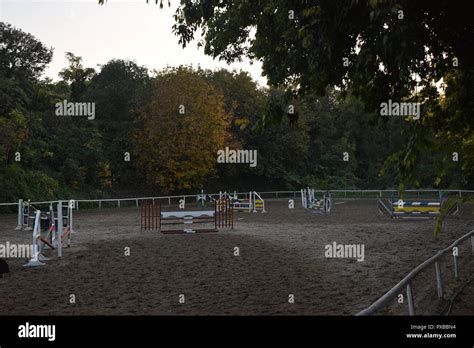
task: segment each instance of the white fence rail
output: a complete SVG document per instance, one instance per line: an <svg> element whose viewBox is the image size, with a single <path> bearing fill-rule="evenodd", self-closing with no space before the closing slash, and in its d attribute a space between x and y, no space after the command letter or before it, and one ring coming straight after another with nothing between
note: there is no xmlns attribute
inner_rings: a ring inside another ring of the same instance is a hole
<svg viewBox="0 0 474 348"><path fill-rule="evenodd" d="M121 207L123 202L134 202L138 208L140 201L149 200L166 200L170 206L173 199L196 199L197 194L189 194L187 195L159 196L144 197L122 198L96 199L79 199L75 200L77 209L79 209L80 203L97 203L98 207L102 209L102 203L110 203L115 202L117 207ZM391 193L396 194L399 190L328 190L333 194L335 198L354 199L382 197L383 194ZM270 191L258 192L264 198L286 198L291 197L295 198L300 197L302 191L298 190L299 191ZM437 194L440 192L455 194L461 197L466 194L474 194L474 190L445 190L423 189L417 190L405 190L404 192L409 193L426 194L430 193ZM52 201L46 201L30 202L30 204L35 205L58 203L59 199ZM18 202L13 203L0 203L0 206L18 206ZM248 192L239 192L238 195L248 195ZM209 196L218 197L219 193L209 194ZM326 192L326 190L315 190L315 192L322 193ZM71 200L69 199L61 199L64 201ZM353 197L358 194L358 197Z"/></svg>
<svg viewBox="0 0 474 348"><path fill-rule="evenodd" d="M449 246L430 258L415 268L397 284L370 306L356 314L358 316L371 315L384 307L397 296L405 290L406 290L408 310L409 315L415 315L415 307L414 296L411 284L416 276L430 266L434 265L435 270L436 286L438 297L440 300L443 295L443 282L440 267L441 258L450 252L453 256L454 274L455 278L459 279L459 270L458 255L453 251L459 244L467 239L471 238L471 251L474 255L474 229L460 238L455 241Z"/></svg>

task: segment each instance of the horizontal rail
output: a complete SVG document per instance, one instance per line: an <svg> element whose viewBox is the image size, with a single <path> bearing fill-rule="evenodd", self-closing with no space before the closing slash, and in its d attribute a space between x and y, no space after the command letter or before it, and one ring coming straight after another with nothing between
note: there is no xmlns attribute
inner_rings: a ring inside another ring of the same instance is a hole
<svg viewBox="0 0 474 348"><path fill-rule="evenodd" d="M113 202L117 202L120 207L120 202L133 201L137 203L144 200L168 200L180 198L190 198L194 199L198 194L188 194L186 195L156 196L142 197L118 198L92 199L76 199L75 201L79 203L92 203ZM363 195L367 193L398 192L398 190L390 189L379 190L375 189L371 190L363 190L351 189L343 190L338 189L336 190L329 190L332 193L359 193ZM459 194L468 193L474 193L474 190L460 190L448 189L444 190L424 189L409 189L403 191L408 193L413 192L447 192L445 193L454 192ZM279 195L292 195L296 197L300 195L302 191L298 190L299 191L263 191L258 193L261 195L274 195L277 199ZM35 205L43 204L58 203L60 200L55 200L51 201L46 201L30 202L30 204ZM14 203L0 203L0 206L7 206L18 205L18 201ZM215 197L219 196L218 192L213 194L208 194L208 196ZM250 192L238 192L237 195L245 195ZM315 192L322 193L328 191L328 190L315 190ZM67 201L69 199L63 199L63 201Z"/></svg>
<svg viewBox="0 0 474 348"><path fill-rule="evenodd" d="M428 259L408 273L403 279L371 305L365 309L356 314L358 316L366 315L370 315L382 308L390 301L399 294L406 288L410 285L413 279L422 271L436 262L442 257L449 252L455 247L462 242L467 239L474 236L474 230L472 230L466 234L455 241L449 246Z"/></svg>
<svg viewBox="0 0 474 348"><path fill-rule="evenodd" d="M0 203L0 206L11 206L18 205L18 203Z"/></svg>

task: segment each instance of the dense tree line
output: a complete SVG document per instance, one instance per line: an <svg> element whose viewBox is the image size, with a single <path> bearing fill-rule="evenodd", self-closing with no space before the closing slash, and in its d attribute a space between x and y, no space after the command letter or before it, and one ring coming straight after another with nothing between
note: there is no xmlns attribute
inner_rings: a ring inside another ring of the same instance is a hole
<svg viewBox="0 0 474 348"><path fill-rule="evenodd" d="M247 73L223 70L211 71L182 66L152 73L135 62L115 59L96 69L83 66L81 58L71 53L66 54L69 64L61 71L58 82L43 77L44 70L51 61L53 52L32 35L5 23L0 23L0 201L7 202L22 198L34 200L73 197L87 198L175 193L194 193L200 190L289 190L309 186L321 188L396 188L400 180L399 155L413 136L411 124L403 119L387 119L382 122L353 94L341 89L327 87L323 96L312 93L289 98L285 90L278 87L266 88L257 85ZM465 187L469 185L469 175L462 175L458 168L444 168L443 177L438 174L445 155L441 150L450 141L433 134L424 136L424 145L431 149L429 156L418 157L415 186ZM258 164L254 169L247 164L221 164L216 161L218 150L227 146L236 149L256 149L258 154ZM64 101L95 103L95 118L57 116L54 105ZM457 103L455 99L445 98L444 104ZM462 173L473 173L468 167Z"/></svg>
<svg viewBox="0 0 474 348"><path fill-rule="evenodd" d="M449 180L454 167L461 170L466 183L472 182L474 171L474 119L472 115L474 104L469 92L474 88L474 25L468 9L469 1L431 0L313 0L230 1L212 0L181 0L178 5L173 29L183 47L196 38L209 56L230 62L246 58L260 61L271 86L285 90L287 99L308 94L325 95L328 86L337 86L343 93L357 97L368 112L378 112L381 103L393 100L422 103L422 117L413 121L410 128L404 131L408 138L404 147L391 155L390 162L399 166L401 187L421 185L420 171L437 169L431 184L436 185ZM427 156L437 159L436 168L426 168L425 161ZM458 158L458 163L452 160L454 152ZM155 0L162 7L163 1Z"/></svg>

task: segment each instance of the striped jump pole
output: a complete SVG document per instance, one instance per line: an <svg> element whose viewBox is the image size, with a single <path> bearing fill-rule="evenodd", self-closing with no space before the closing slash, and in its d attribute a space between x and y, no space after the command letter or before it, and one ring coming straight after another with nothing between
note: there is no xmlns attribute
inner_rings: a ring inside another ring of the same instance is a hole
<svg viewBox="0 0 474 348"><path fill-rule="evenodd" d="M214 200L214 211L197 211L161 212L161 204L157 203L143 202L141 206L140 214L141 226L141 230L158 230L164 233L179 233L211 232L216 232L221 228L233 228L233 204L230 199ZM214 230L208 228L202 229L193 229L192 231L182 230L162 230L162 225L174 225L182 223L189 224L189 219L195 223L201 223L214 224Z"/></svg>
<svg viewBox="0 0 474 348"><path fill-rule="evenodd" d="M229 228L233 229L233 221L234 217L233 210L233 203L231 199L222 199L215 202L215 213L214 211L215 218L215 229L224 228Z"/></svg>
<svg viewBox="0 0 474 348"><path fill-rule="evenodd" d="M161 220L160 218L161 214L161 205L158 203L152 202L154 203L148 202L142 202L141 207L141 230L155 230L160 229L161 225L160 226Z"/></svg>

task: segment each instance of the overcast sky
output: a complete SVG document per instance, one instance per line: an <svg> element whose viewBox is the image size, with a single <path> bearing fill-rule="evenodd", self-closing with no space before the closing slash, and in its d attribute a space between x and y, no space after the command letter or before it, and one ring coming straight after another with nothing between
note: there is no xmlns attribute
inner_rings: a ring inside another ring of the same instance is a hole
<svg viewBox="0 0 474 348"><path fill-rule="evenodd" d="M258 62L252 65L247 61L229 66L224 62L215 60L203 54L203 49L198 49L195 41L184 50L178 43L178 38L172 34L173 15L179 0L171 0L171 9L167 5L161 10L154 0L147 4L145 0L110 0L103 6L99 6L97 0L52 0L48 1L38 0L0 0L0 20L32 34L47 46L55 48L53 59L45 74L57 81L59 71L67 65L64 53L69 51L82 57L85 66L97 68L97 64L103 64L113 58L133 60L150 69L161 69L167 66L190 65L213 69L221 67L247 71L262 85L266 85L266 79L261 76L261 64Z"/></svg>

